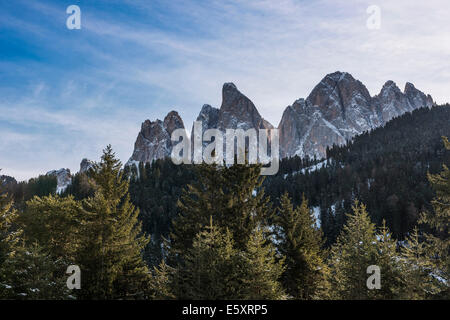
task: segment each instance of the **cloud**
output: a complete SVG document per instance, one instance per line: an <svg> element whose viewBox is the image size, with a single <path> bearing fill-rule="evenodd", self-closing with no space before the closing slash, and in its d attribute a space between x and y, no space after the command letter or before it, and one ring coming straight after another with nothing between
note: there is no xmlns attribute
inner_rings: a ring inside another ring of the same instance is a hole
<svg viewBox="0 0 450 320"><path fill-rule="evenodd" d="M28 101L8 105L0 104L0 123L5 129L0 130L1 141L0 146L1 153L0 164L3 174L8 174L12 169L18 179L26 179L59 167L68 167L77 172L81 158L95 156L94 159L99 159L101 150L108 144L112 144L117 151L120 158L125 159L131 154L133 145L130 141L135 139L137 124L124 112L118 111L113 114L106 115L100 119L98 116L92 117L89 112L83 113L78 110L59 110L50 112L43 107L38 105L33 101ZM25 172L20 174L21 169ZM27 175L32 172L32 176Z"/></svg>
<svg viewBox="0 0 450 320"><path fill-rule="evenodd" d="M411 5L409 1L379 1L382 12L382 27L380 31L370 31L366 27L368 1L318 1L313 4L291 1L274 2L270 1L234 1L214 2L209 6L197 5L191 2L182 6L184 12L193 12L193 16L213 17L199 23L214 31L214 36L190 38L154 30L134 29L116 22L112 25L98 21L90 27L91 31L129 41L152 50L159 49L171 63L156 65L139 65L139 70L132 73L135 79L151 85L159 86L172 94L177 102L184 97L190 108L194 108L193 99L200 105L205 101L219 102L220 93L216 91L224 81L233 81L256 102L262 114L275 124L279 121L283 108L301 96L306 96L321 77L336 70L347 70L367 84L372 94L377 94L385 80L391 79L400 82L414 81L419 88L428 89L441 102L448 101L450 97L441 81L431 82L429 78L437 73L447 78L449 70L443 67L450 51L449 31L443 14L431 24L416 23L426 16L435 17L436 12L448 7L445 1L433 1L434 10L426 9L424 5ZM223 19L230 19L229 23L223 24Z"/></svg>

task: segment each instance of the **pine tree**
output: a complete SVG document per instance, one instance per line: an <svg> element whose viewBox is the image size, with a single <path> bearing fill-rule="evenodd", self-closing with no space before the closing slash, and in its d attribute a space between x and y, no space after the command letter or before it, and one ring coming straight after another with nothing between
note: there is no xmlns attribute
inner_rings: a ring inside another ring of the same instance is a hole
<svg viewBox="0 0 450 320"><path fill-rule="evenodd" d="M216 225L231 232L237 248L243 250L253 229L259 224L265 224L273 214L268 198L264 196L264 191L261 187L260 166L234 165L230 167L221 167L203 164L198 170L198 183L190 184L184 191L178 203L180 214L173 222L171 237L171 245L172 253L182 254L192 246L192 242L196 234L209 223L211 214Z"/></svg>
<svg viewBox="0 0 450 320"><path fill-rule="evenodd" d="M164 240L169 238L171 225L172 220L178 215L177 206L177 202L181 195L182 190L193 180L194 172L192 165L187 165L179 166L172 163L171 159L162 159L139 166L139 175L133 173L133 169L129 170L129 166L125 166L125 171L129 171L130 181L130 194L132 202L140 209L140 213L139 218L142 222L144 232L151 235L151 241L147 247L144 256L146 261L150 267L157 267L162 260L165 253L162 249Z"/></svg>
<svg viewBox="0 0 450 320"><path fill-rule="evenodd" d="M172 225L172 231L170 235L170 253L181 255L192 247L192 243L198 233L204 228L208 226L211 215L216 209L219 210L225 206L224 200L225 196L220 186L224 184L221 169L214 165L210 165L201 164L197 172L198 180L192 184L188 184L177 203L180 213L178 217L173 220ZM213 217L216 224L221 220L217 213Z"/></svg>
<svg viewBox="0 0 450 320"><path fill-rule="evenodd" d="M392 300L401 298L404 291L404 272L400 260L400 255L397 251L397 241L393 239L390 231L387 227L384 219L382 225L379 229L377 236L375 264L380 268L381 274L381 288L370 292L373 293L372 297L376 299Z"/></svg>
<svg viewBox="0 0 450 320"><path fill-rule="evenodd" d="M341 233L338 237L336 243L332 246L330 258L331 279L331 293L333 298L340 299L369 299L374 294L367 287L367 268L372 265L376 265L376 258L377 254L376 247L377 240L375 232L375 226L370 220L365 205L356 201L352 207L353 213L348 215L348 219Z"/></svg>
<svg viewBox="0 0 450 320"><path fill-rule="evenodd" d="M150 275L142 257L142 251L149 240L142 233L141 225L138 221L138 210L131 204L128 192L128 181L124 178L120 161L116 159L112 149L110 145L105 149L100 164L94 165L91 175L97 191L93 197L83 200L83 207L85 211L84 226L82 233L82 245L78 251L78 257L82 274L82 286L79 294L81 298L94 299L132 299L145 297Z"/></svg>
<svg viewBox="0 0 450 320"><path fill-rule="evenodd" d="M315 222L310 209L308 207L308 203L303 194L303 199L301 205L294 209L286 192L281 198L281 203L277 217L277 224L279 228L277 235L278 242L277 246L280 252L286 259L286 269L282 276L283 284L286 289L287 293L295 299L311 299L316 298L325 293L327 285L327 267L324 262L321 250L323 243L323 236L321 231L315 228Z"/></svg>
<svg viewBox="0 0 450 320"><path fill-rule="evenodd" d="M430 296L439 292L439 283L433 275L434 265L429 255L429 251L426 242L421 241L418 229L416 227L406 240L406 245L402 246L401 249L404 266L404 278L405 284L402 298L410 300L421 300L429 298Z"/></svg>
<svg viewBox="0 0 450 320"><path fill-rule="evenodd" d="M234 244L230 231L224 232L212 224L211 218L211 224L198 233L195 238L192 247L187 252L184 257L185 264L179 268L174 280L174 286L176 294L179 299L212 300L239 299L244 297L242 291L245 287L242 283L242 258L234 248Z"/></svg>
<svg viewBox="0 0 450 320"><path fill-rule="evenodd" d="M23 231L17 222L18 216L17 211L14 209L12 201L8 199L6 194L0 194L0 299L64 299L69 297L69 292L66 286L65 268L67 263L62 259L53 259L43 248L36 244L31 245L26 247L23 235Z"/></svg>
<svg viewBox="0 0 450 320"><path fill-rule="evenodd" d="M76 252L80 244L80 239L79 234L82 227L83 209L81 203L77 201L71 196L65 197L61 197L57 195L51 195L40 198L36 196L27 202L25 211L22 213L18 220L24 231L24 237L29 245L36 242L43 248L52 254L55 259L62 259L74 262Z"/></svg>
<svg viewBox="0 0 450 320"><path fill-rule="evenodd" d="M73 298L70 291L66 285L67 276L65 272L68 265L67 261L62 258L55 260L50 253L45 250L36 243L25 247L22 240L19 245L14 247L14 251L11 252L5 264L2 272L7 279L6 284L6 295L2 298L13 299L21 299L34 300L43 299L50 300L54 299L57 300ZM0 297L2 295L0 288Z"/></svg>
<svg viewBox="0 0 450 320"><path fill-rule="evenodd" d="M284 270L284 258L280 259L276 252L276 247L266 238L264 230L260 227L256 227L250 235L244 254L244 273L242 287L243 285L243 294L242 298L246 300L279 300L286 299L286 295L281 285L280 280Z"/></svg>
<svg viewBox="0 0 450 320"><path fill-rule="evenodd" d="M18 235L13 229L13 224L17 218L17 213L13 206L13 202L9 199L8 199L7 193L0 194L0 265L3 265L7 258L9 253L13 247L17 244L18 240Z"/></svg>
<svg viewBox="0 0 450 320"><path fill-rule="evenodd" d="M14 248L17 247L19 239L19 234L13 228L13 224L17 218L17 213L12 206L12 201L8 199L7 193L0 194L0 298L5 298L9 296L12 288L12 285L8 283L10 279L9 279L8 275L10 272L6 265L7 261L10 259L14 252Z"/></svg>
<svg viewBox="0 0 450 320"><path fill-rule="evenodd" d="M158 267L154 266L153 273L150 285L151 291L151 295L152 299L157 300L162 300L173 299L175 298L173 286L173 281L176 269L168 266L163 259Z"/></svg>
<svg viewBox="0 0 450 320"><path fill-rule="evenodd" d="M225 182L223 186L223 192L227 197L222 219L220 225L230 230L234 240L238 249L242 249L246 247L250 235L255 228L261 227L263 228L268 225L269 221L273 219L274 211L271 206L270 198L266 196L262 185L265 178L260 176L261 168L259 165L241 165L237 164L229 167L225 167L223 171L223 175Z"/></svg>
<svg viewBox="0 0 450 320"><path fill-rule="evenodd" d="M442 279L441 283L447 299L450 297L450 289L449 285L450 281L450 224L450 169L445 165L443 165L443 170L439 173L433 175L428 173L428 179L433 189L436 193L436 197L432 200L433 212L428 212L421 215L420 223L428 225L435 233L425 235L428 245L428 253L430 257L434 257L433 262L435 263L437 276ZM450 143L446 137L443 137L444 147L450 151Z"/></svg>

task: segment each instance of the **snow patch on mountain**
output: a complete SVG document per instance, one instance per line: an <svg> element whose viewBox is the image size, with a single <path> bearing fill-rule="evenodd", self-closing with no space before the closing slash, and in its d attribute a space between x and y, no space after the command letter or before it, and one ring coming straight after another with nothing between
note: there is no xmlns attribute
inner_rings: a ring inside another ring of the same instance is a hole
<svg viewBox="0 0 450 320"><path fill-rule="evenodd" d="M70 169L62 168L58 170L53 170L46 173L47 176L55 176L57 180L57 186L56 193L59 194L63 193L72 182L72 178L71 174Z"/></svg>
<svg viewBox="0 0 450 320"><path fill-rule="evenodd" d="M321 225L320 215L321 211L321 208L318 206L316 206L311 208L312 210L313 216L315 220L315 223L316 227L320 229Z"/></svg>

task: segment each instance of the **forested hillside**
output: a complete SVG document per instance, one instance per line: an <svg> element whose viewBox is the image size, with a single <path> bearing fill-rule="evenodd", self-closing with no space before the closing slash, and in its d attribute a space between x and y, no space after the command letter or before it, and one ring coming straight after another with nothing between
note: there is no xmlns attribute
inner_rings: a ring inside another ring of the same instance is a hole
<svg viewBox="0 0 450 320"><path fill-rule="evenodd" d="M450 135L450 105L419 109L392 120L384 126L358 136L345 146L335 146L327 151L327 160L303 160L297 157L282 160L279 175L267 178L264 185L267 193L276 204L282 193L287 191L295 204L300 204L303 193L313 206L321 208L320 217L323 230L329 243L333 242L345 220L345 213L350 211L352 202L357 199L365 203L373 221L379 225L384 218L396 237L401 240L409 232L416 223L420 212L430 209L430 202L434 194L427 180L427 172L435 173L442 169L442 164L450 165L450 153L445 150L441 137Z"/></svg>
<svg viewBox="0 0 450 320"><path fill-rule="evenodd" d="M366 205L372 219L379 226L384 218L397 239L403 239L417 222L420 212L430 209L430 202L434 195L427 178L427 172L435 173L442 169L442 164L450 165L450 153L446 151L442 142L442 136L450 136L450 105L436 106L431 109L423 108L394 119L385 126L359 136L344 146L335 146L327 151L328 156L327 160L295 157L281 160L279 174L266 177L263 186L272 203L278 206L281 195L287 191L295 205L300 205L303 193L312 207L320 208L320 222L329 246L334 242L345 220L345 213L350 212L353 201L357 198ZM154 161L153 165L146 164L133 171L130 187L130 191L133 201L141 210L140 216L143 222L144 230L152 235L155 242L160 246L161 237L168 237L170 221L177 215L177 201L183 188L196 179L196 168L191 166L175 166L170 159Z"/></svg>

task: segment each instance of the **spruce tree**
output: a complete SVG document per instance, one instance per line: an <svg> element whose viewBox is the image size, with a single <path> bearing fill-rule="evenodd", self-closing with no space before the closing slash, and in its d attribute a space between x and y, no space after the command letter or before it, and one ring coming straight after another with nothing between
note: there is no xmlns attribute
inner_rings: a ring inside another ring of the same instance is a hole
<svg viewBox="0 0 450 320"><path fill-rule="evenodd" d="M174 275L177 270L167 265L163 259L159 266L154 267L151 281L150 285L151 291L151 298L155 300L162 300L173 299L175 298L173 285Z"/></svg>
<svg viewBox="0 0 450 320"><path fill-rule="evenodd" d="M244 262L244 270L242 282L243 290L243 294L242 298L246 300L279 300L287 298L280 281L282 275L284 271L284 258L280 258L277 253L274 245L270 242L264 234L268 233L259 226L254 229L250 235L244 254L243 252Z"/></svg>
<svg viewBox="0 0 450 320"><path fill-rule="evenodd" d="M237 248L242 249L246 247L251 233L256 228L260 227L265 228L273 218L274 214L269 197L265 195L264 189L262 186L265 178L260 175L261 169L261 165L241 165L237 164L232 166L224 168L223 173L225 184L223 187L223 192L227 197L222 219L219 224L231 231Z"/></svg>
<svg viewBox="0 0 450 320"><path fill-rule="evenodd" d="M204 228L208 226L211 215L215 210L221 210L225 205L224 201L225 197L221 187L224 183L220 168L214 165L210 165L202 164L197 170L197 181L187 185L177 203L180 213L172 222L172 231L170 235L170 253L181 255L191 248L193 241L198 233ZM216 213L213 218L216 224L221 220Z"/></svg>
<svg viewBox="0 0 450 320"><path fill-rule="evenodd" d="M426 299L439 292L439 282L433 275L434 265L429 255L429 251L426 242L421 240L417 227L415 227L412 233L406 238L406 244L401 247L401 251L404 265L404 281L405 283L402 298L410 300L421 300Z"/></svg>
<svg viewBox="0 0 450 320"><path fill-rule="evenodd" d="M376 265L376 244L377 240L375 232L375 226L370 220L365 205L356 201L352 207L353 213L348 215L347 221L337 239L337 241L332 247L329 261L331 272L330 280L332 298L339 299L369 299L373 294L367 287L366 281L368 277L367 272L367 268L371 265Z"/></svg>
<svg viewBox="0 0 450 320"><path fill-rule="evenodd" d="M261 228L255 228L248 237L248 241L244 250L237 248L230 231L218 228L212 223L197 234L190 249L189 248L183 257L184 263L179 265L175 271L169 269L169 273L164 272L162 278L160 273L157 280L159 283L169 275L169 286L174 294L179 299L203 299L216 300L241 299L245 300L252 299L282 299L286 297L279 281L283 270L283 259L276 253L276 249L267 237L267 232L263 232ZM166 291L167 286L162 286L162 291Z"/></svg>
<svg viewBox="0 0 450 320"><path fill-rule="evenodd" d="M83 226L82 221L84 212L81 203L78 201L74 200L73 196L63 197L56 195L51 195L40 198L36 196L27 202L25 210L18 219L24 231L24 237L29 245L36 242L47 251L50 252L55 259L64 259L74 263L75 256L80 244L80 232Z"/></svg>
<svg viewBox="0 0 450 320"><path fill-rule="evenodd" d="M239 299L244 298L243 292L245 285L242 284L243 277L242 268L242 258L235 249L232 237L229 231L224 232L212 224L211 218L211 224L198 233L195 238L192 247L188 250L184 256L184 265L178 269L173 283L176 294L179 299L210 300Z"/></svg>
<svg viewBox="0 0 450 320"><path fill-rule="evenodd" d="M131 204L128 189L129 183L124 177L120 162L116 157L110 145L104 151L100 163L94 165L91 175L96 191L93 197L83 200L83 207L85 211L84 226L82 233L82 244L78 252L78 257L82 273L82 287L79 293L81 298L94 299L134 299L146 297L146 292L150 275L142 257L142 252L148 240L142 233L141 225L138 221L138 210Z"/></svg>
<svg viewBox="0 0 450 320"><path fill-rule="evenodd" d="M4 287L6 292L4 297L0 288L0 296L4 298L11 299L38 300L43 299L50 300L74 299L73 295L66 285L67 276L65 272L68 265L67 261L62 258L56 259L48 252L36 243L25 247L22 240L19 243L10 254L4 265L3 275L7 279Z"/></svg>
<svg viewBox="0 0 450 320"><path fill-rule="evenodd" d="M378 299L390 300L401 298L405 288L404 273L400 259L400 254L397 250L397 241L393 239L390 231L387 227L385 221L383 220L382 225L379 229L377 235L375 265L379 266L381 273L381 288L371 291L373 298Z"/></svg>
<svg viewBox="0 0 450 320"><path fill-rule="evenodd" d="M184 191L178 203L180 214L173 222L172 232L170 237L172 253L182 254L192 246L193 239L198 232L208 225L211 214L215 224L220 228L227 229L231 232L237 248L243 251L253 229L260 224L265 225L272 216L273 212L261 186L263 180L260 176L260 166L235 165L228 167L219 167L215 165L202 164L198 170L198 182L189 185Z"/></svg>
<svg viewBox="0 0 450 320"><path fill-rule="evenodd" d="M295 299L311 299L318 298L326 292L327 275L328 268L324 262L321 250L323 243L323 236L321 231L315 227L315 222L310 209L308 207L308 202L303 195L301 206L294 208L286 192L281 198L281 202L277 217L277 225L279 229L277 233L277 246L280 252L286 259L285 261L286 269L282 276L284 286L288 294Z"/></svg>
<svg viewBox="0 0 450 320"><path fill-rule="evenodd" d="M17 218L17 213L12 206L12 201L8 199L7 193L0 194L0 298L7 298L11 294L12 285L8 276L11 270L7 266L7 261L12 258L14 251L18 244L19 238L19 234L13 228L13 224Z"/></svg>
<svg viewBox="0 0 450 320"><path fill-rule="evenodd" d="M13 206L13 202L7 198L7 194L0 194L0 299L64 299L69 297L69 291L66 286L65 269L67 265L64 259L55 259L45 250L36 243L26 246L23 236L23 231L17 221L18 217L17 212Z"/></svg>
<svg viewBox="0 0 450 320"><path fill-rule="evenodd" d="M13 230L13 225L17 219L17 211L13 208L13 204L12 200L8 199L8 196L5 192L0 195L0 265L3 265L7 258L11 250L17 243L19 234Z"/></svg>

